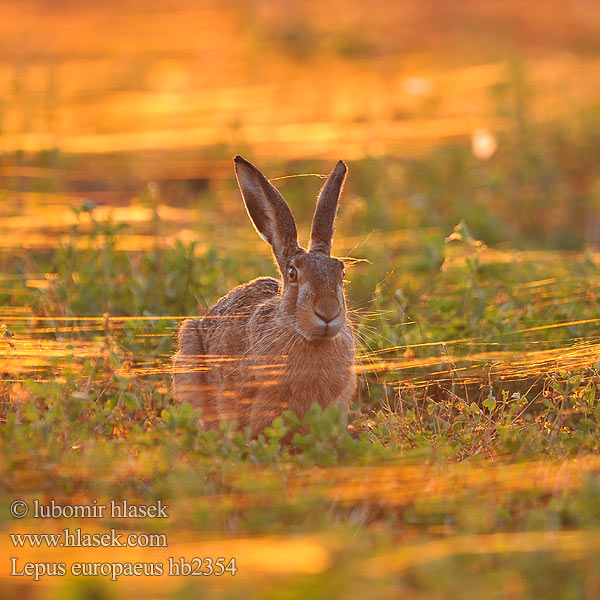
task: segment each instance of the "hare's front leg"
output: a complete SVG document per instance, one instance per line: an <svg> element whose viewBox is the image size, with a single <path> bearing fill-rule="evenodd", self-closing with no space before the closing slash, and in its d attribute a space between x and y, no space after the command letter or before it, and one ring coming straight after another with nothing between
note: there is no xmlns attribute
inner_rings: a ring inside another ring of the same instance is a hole
<svg viewBox="0 0 600 600"><path fill-rule="evenodd" d="M262 384L252 402L250 413L250 425L253 437L263 432L265 428L271 425L274 419L282 415L283 412L289 409L294 410L289 401L290 393L285 387L275 385L271 386Z"/></svg>

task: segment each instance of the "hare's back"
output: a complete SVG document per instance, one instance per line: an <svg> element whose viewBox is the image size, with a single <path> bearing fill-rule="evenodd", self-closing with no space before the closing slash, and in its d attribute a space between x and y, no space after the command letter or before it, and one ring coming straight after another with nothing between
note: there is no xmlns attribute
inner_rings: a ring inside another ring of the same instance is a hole
<svg viewBox="0 0 600 600"><path fill-rule="evenodd" d="M258 307L267 302L279 294L280 283L276 279L270 278L260 278L237 287L220 299L199 321L199 330L203 339L204 350L208 355L223 356L231 358L245 354L248 348L249 341L247 328L248 322ZM214 374L219 378L226 376L229 367L234 368L233 364L222 362Z"/></svg>
<svg viewBox="0 0 600 600"><path fill-rule="evenodd" d="M206 314L207 317L217 317L217 319L210 319L218 324L218 317L226 317L230 316L239 318L250 317L258 306L279 295L280 291L280 282L274 278L268 277L261 277L250 282L239 286L230 291L227 295L219 299Z"/></svg>

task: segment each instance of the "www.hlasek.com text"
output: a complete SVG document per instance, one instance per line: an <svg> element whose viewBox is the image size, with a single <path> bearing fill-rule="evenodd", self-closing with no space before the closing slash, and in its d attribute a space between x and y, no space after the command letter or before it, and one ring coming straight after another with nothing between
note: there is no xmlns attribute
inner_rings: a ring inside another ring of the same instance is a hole
<svg viewBox="0 0 600 600"><path fill-rule="evenodd" d="M167 535L155 533L131 533L126 535L118 532L113 528L105 533L87 533L78 528L73 530L66 528L60 533L10 533L9 536L14 547L19 548L27 547L36 548L44 546L53 548L72 547L84 547L88 548L107 547L168 547Z"/></svg>

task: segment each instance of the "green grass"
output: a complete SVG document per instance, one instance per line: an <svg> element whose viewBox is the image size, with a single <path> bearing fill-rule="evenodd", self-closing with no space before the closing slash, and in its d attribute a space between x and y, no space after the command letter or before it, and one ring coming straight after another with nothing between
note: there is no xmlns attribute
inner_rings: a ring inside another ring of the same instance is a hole
<svg viewBox="0 0 600 600"><path fill-rule="evenodd" d="M219 597L272 598L594 598L599 592L597 549L600 544L600 462L587 458L600 450L600 382L599 339L600 259L593 245L600 176L600 141L593 126L600 113L591 107L567 124L530 125L521 113L509 115L516 124L502 135L499 153L487 163L478 162L461 142L445 146L418 162L367 158L352 165L339 220L339 253L359 258L349 269L348 297L361 347L361 387L347 430L333 411L310 410L303 429L292 414L283 415L257 440L231 428L205 434L198 426L200 415L187 406L172 405L169 368L179 316L194 313L240 282L275 271L267 253L249 253L244 242L253 234L244 214L206 221L203 211L239 203L232 183L193 197L197 221L190 224L206 234L207 247L182 242L140 251L120 251L118 241L146 226L151 234L169 229L157 212L151 225L123 226L97 218L91 203L78 208L79 219L57 248L0 255L4 376L0 389L0 526L7 532L17 525L7 514L13 498L68 501L119 498L148 503L160 498L172 506L168 523L144 522L145 529L167 532L171 540L281 536L294 540L313 535L328 553L328 564L312 573L268 574L245 580L241 563L238 584L176 581L169 597L197 597L198 589ZM3 596L118 598L120 587L100 579L57 581L49 590L14 577ZM316 188L314 181L298 179L282 188L306 228ZM309 162L278 166L283 173L319 172L326 166ZM217 242L221 224L238 233L242 242L229 248ZM143 580L138 597L160 597L168 593ZM35 287L30 280L48 272L47 285ZM33 530L44 532L45 523L24 521ZM280 442L289 431L295 434L292 445ZM73 158L56 155L54 165ZM47 183L60 191L61 181Z"/></svg>

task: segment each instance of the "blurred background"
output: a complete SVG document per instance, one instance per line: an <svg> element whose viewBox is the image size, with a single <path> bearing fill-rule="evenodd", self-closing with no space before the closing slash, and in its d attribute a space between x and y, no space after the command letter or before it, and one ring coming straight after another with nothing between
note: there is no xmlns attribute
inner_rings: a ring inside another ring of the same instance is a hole
<svg viewBox="0 0 600 600"><path fill-rule="evenodd" d="M0 7L0 142L1 246L52 246L73 221L72 205L94 204L132 209L111 212L114 219L134 226L122 243L130 248L143 247L147 213L132 208L151 201L162 205L164 243L181 240L219 241L231 226L250 231L233 185L231 157L238 153L257 163L271 177L305 173L326 173L340 157L352 164L339 233L360 235L375 230L438 227L443 237L463 218L484 242L574 248L600 244L599 204L600 6L593 0L540 0L532 4L514 0L410 1L252 0L247 2L147 1L97 2L3 1ZM310 206L321 182L313 177L278 182L301 218L310 216ZM212 223L204 232L198 220Z"/></svg>

